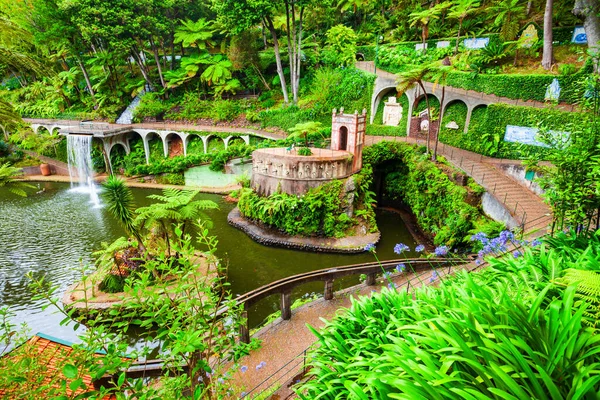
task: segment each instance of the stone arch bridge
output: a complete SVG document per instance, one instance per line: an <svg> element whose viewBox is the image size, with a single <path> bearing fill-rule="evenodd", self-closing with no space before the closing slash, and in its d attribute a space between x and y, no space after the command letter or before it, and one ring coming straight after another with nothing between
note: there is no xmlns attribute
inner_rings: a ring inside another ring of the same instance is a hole
<svg viewBox="0 0 600 400"><path fill-rule="evenodd" d="M450 103L461 102L465 104L467 108L467 114L465 122L464 130L465 134L468 130L473 110L480 106L486 106L497 103L543 108L548 107L556 108L555 104L550 104L534 101L525 101L512 99L454 87L446 86L445 89L443 109L439 111L442 115ZM376 74L375 86L373 92L371 103L370 123L374 123L374 117L380 103L386 94L397 88L397 75L383 70L379 68L375 71L375 67L373 61L361 61L356 63L356 67L364 71ZM406 131L408 137L410 135L412 111L424 94L420 86L416 84L405 92L408 99L408 114ZM440 100L442 96L442 89L441 85L436 85L430 82L422 82L428 96L431 95ZM573 111L572 107L559 106L557 106L565 111Z"/></svg>
<svg viewBox="0 0 600 400"><path fill-rule="evenodd" d="M48 131L50 135L67 135L71 134L90 135L101 140L103 144L103 150L109 162L112 149L120 144L128 155L131 151L130 141L138 135L142 140L147 164L149 164L150 154L150 148L149 143L151 138L156 136L162 141L165 158L169 153L169 143L175 138L181 140L183 155L187 155L187 148L192 137L196 136L200 138L203 144L204 152L208 153L208 143L211 138L218 138L222 139L226 150L231 140L241 138L246 144L250 144L250 136L256 136L268 139L279 139L283 136L268 132L253 129L169 124L138 124L124 125L95 122L84 122L68 120L34 119L24 119L30 124L32 129L37 134L44 130Z"/></svg>

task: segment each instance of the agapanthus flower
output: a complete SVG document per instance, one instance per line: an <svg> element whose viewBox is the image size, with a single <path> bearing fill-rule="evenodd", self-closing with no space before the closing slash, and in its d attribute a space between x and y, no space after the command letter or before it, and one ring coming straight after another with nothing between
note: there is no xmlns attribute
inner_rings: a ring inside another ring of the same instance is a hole
<svg viewBox="0 0 600 400"><path fill-rule="evenodd" d="M435 250L434 252L436 256L441 257L446 256L449 250L447 246L443 245L444 246L438 246Z"/></svg>
<svg viewBox="0 0 600 400"><path fill-rule="evenodd" d="M406 251L408 251L410 250L409 246L406 245L402 243L399 243L395 245L394 249L394 253L395 253L399 255Z"/></svg>
<svg viewBox="0 0 600 400"><path fill-rule="evenodd" d="M419 253L423 252L425 250L425 246L421 244L422 245L419 245L415 247L415 251Z"/></svg>
<svg viewBox="0 0 600 400"><path fill-rule="evenodd" d="M365 246L364 250L368 252L372 252L376 249L375 248L374 244L370 243Z"/></svg>
<svg viewBox="0 0 600 400"><path fill-rule="evenodd" d="M397 272L401 273L405 271L406 267L404 263L402 263L398 264L395 268L397 271Z"/></svg>

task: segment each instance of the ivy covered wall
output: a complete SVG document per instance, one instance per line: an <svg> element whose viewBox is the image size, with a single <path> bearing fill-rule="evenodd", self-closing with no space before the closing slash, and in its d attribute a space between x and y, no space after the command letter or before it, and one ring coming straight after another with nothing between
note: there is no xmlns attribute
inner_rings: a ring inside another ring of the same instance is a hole
<svg viewBox="0 0 600 400"><path fill-rule="evenodd" d="M379 142L365 149L363 155L364 163L372 166L377 173L382 174L384 178L383 191L384 198L400 201L410 208L415 215L419 225L426 233L431 235L435 244L456 247L468 246L470 234L480 231L495 233L503 228L502 224L492 221L483 214L480 208L480 199L483 188L442 162L437 164L430 161L423 148L414 146L401 142ZM466 187L455 183L462 180L467 183Z"/></svg>

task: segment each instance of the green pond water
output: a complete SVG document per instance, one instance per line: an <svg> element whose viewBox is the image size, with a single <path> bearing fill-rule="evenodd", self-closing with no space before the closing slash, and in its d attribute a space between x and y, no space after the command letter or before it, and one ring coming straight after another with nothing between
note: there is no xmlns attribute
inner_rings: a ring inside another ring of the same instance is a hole
<svg viewBox="0 0 600 400"><path fill-rule="evenodd" d="M0 190L0 306L8 306L17 314L13 321L18 324L26 322L32 333L41 332L75 342L77 335L70 326L60 326L61 316L51 307L44 310L45 300L34 300L26 274L30 273L35 277L45 276L49 286L56 286L56 297L61 297L68 286L80 279L83 267L91 268L93 251L101 248L101 243L112 241L125 233L104 208L93 208L86 194L71 192L69 184L39 183L27 198L16 197L4 189ZM226 221L227 215L234 205L223 201L219 195L201 194L199 197L217 202L220 208L209 213L214 225L212 232L219 239L218 254L228 267L228 276L233 294L241 294L281 278L309 271L338 266L373 261L373 256L369 254L350 255L314 253L264 246L255 242L242 232L230 226ZM393 259L398 257L393 253L394 244L401 242L414 248L416 243L405 227L400 217L393 213L384 211L378 214L378 223L383 237L377 248L377 254L382 259ZM273 296L259 303L250 313L250 324L256 325L272 312L278 310L279 297ZM293 300L311 292L323 293L323 283L311 283L298 288L293 294ZM134 189L136 204L142 207L150 202L145 196L158 191ZM359 282L356 278L335 282L336 289Z"/></svg>

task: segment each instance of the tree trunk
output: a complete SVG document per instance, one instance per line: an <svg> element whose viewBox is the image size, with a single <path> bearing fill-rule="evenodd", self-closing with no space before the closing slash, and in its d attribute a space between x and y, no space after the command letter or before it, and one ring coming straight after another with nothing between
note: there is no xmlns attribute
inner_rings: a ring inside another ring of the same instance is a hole
<svg viewBox="0 0 600 400"><path fill-rule="evenodd" d="M271 34L274 42L274 51L276 60L277 72L279 76L285 103L289 103L286 80L283 71L282 65L277 36L273 23L270 17L265 17L263 21L267 28Z"/></svg>
<svg viewBox="0 0 600 400"><path fill-rule="evenodd" d="M152 85L152 83L145 69L145 66L143 61L137 52L137 51L136 47L132 47L131 52L130 52L132 56L138 65L139 68L146 82L150 85Z"/></svg>
<svg viewBox="0 0 600 400"><path fill-rule="evenodd" d="M96 100L94 91L90 81L89 76L85 67L83 63L79 57L77 57L77 61L79 66L82 71L85 81L86 81L86 85L94 103L94 107L97 108L98 104Z"/></svg>
<svg viewBox="0 0 600 400"><path fill-rule="evenodd" d="M459 21L459 25L458 30L457 37L456 41L454 54L456 55L458 52L460 38L460 34L463 20L461 18Z"/></svg>
<svg viewBox="0 0 600 400"><path fill-rule="evenodd" d="M600 18L598 15L600 11L600 1L596 0L576 0L572 12L576 15L584 18L584 28L587 36L588 48L593 55L594 65L594 71L598 73L598 59L600 48Z"/></svg>
<svg viewBox="0 0 600 400"><path fill-rule="evenodd" d="M553 4L553 0L546 0L546 5L544 17L544 31L543 48L542 67L546 70L550 70L553 63L553 34L552 30Z"/></svg>
<svg viewBox="0 0 600 400"><path fill-rule="evenodd" d="M433 154L432 159L432 161L436 161L437 157L437 153L439 141L439 137L443 120L444 101L445 95L445 86L442 86L442 94L440 104L440 112L438 124L436 131L436 137Z"/></svg>
<svg viewBox="0 0 600 400"><path fill-rule="evenodd" d="M295 49L296 45L295 40L295 15L294 4L292 0L290 6L290 1L285 1L286 20L288 53L290 73L290 82L291 86L293 103L295 104L297 103L295 83L295 58L296 60ZM291 24L289 23L291 18Z"/></svg>
<svg viewBox="0 0 600 400"><path fill-rule="evenodd" d="M296 48L295 53L295 57L294 64L295 62L294 71L294 77L293 75L294 83L294 87L295 91L293 94L294 104L297 104L299 95L299 82L300 78L301 58L301 53L302 33L303 35L302 27L304 11L304 7L300 7L300 12L299 19L295 30L296 34L295 33L296 41L293 43Z"/></svg>
<svg viewBox="0 0 600 400"><path fill-rule="evenodd" d="M154 42L154 41L151 34L150 37L150 44L154 55L156 66L157 64L157 69L162 87L166 89L166 86L164 78L162 72L162 70L157 47Z"/></svg>
<svg viewBox="0 0 600 400"><path fill-rule="evenodd" d="M426 103L428 114L428 121L427 144L427 154L429 154L430 148L431 127L432 119L431 110L429 101L427 93L422 81L420 80L419 79L418 83L424 93Z"/></svg>

